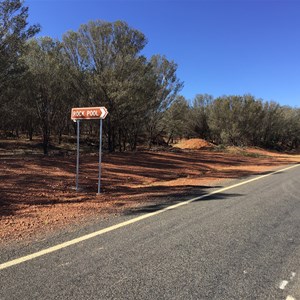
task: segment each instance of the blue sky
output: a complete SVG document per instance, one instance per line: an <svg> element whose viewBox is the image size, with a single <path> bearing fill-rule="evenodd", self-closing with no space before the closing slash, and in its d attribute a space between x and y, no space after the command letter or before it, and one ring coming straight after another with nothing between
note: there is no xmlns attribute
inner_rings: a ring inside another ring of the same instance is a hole
<svg viewBox="0 0 300 300"><path fill-rule="evenodd" d="M215 97L223 95L252 93L255 97L267 100L273 100L283 105L300 107L300 0L237 0L233 1L225 0L131 0L28 0L24 3L29 6L29 23L40 23L42 27L41 35L46 35L60 39L67 30L77 30L81 24L97 19L108 21L124 20L132 27L144 33L148 39L148 43L142 53L148 57L154 54L162 54L178 64L178 76L184 83L184 87L181 93L188 99L193 99L196 94L207 93Z"/></svg>

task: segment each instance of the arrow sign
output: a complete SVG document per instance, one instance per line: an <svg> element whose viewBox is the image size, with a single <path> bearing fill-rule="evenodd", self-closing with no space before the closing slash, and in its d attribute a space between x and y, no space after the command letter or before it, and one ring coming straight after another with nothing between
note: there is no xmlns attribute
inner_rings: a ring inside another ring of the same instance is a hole
<svg viewBox="0 0 300 300"><path fill-rule="evenodd" d="M104 107L85 107L81 108L72 108L71 115L71 119L74 121L84 119L105 119L108 113L107 109Z"/></svg>
<svg viewBox="0 0 300 300"><path fill-rule="evenodd" d="M80 129L79 131L80 120L85 119L100 119L100 130L99 151L99 167L98 188L98 194L100 194L100 184L101 176L102 144L102 120L103 118L104 120L108 113L107 109L104 107L85 107L81 108L72 108L71 113L71 119L75 122L77 123L77 150L76 171L76 191L78 191L79 166L79 153L80 155L79 146L79 139Z"/></svg>

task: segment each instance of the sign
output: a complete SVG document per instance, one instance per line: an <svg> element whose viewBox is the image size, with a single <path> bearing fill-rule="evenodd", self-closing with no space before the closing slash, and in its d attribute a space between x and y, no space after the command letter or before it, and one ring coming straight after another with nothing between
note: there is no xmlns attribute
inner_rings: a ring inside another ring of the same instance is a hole
<svg viewBox="0 0 300 300"><path fill-rule="evenodd" d="M76 191L80 190L79 189L79 155L80 153L79 148L80 124L80 120L85 119L100 119L99 142L99 163L98 190L98 194L100 194L101 186L101 172L102 150L102 120L107 116L108 112L106 108L104 107L87 107L85 108L72 108L71 115L71 119L75 122L77 123L77 148L76 171Z"/></svg>
<svg viewBox="0 0 300 300"><path fill-rule="evenodd" d="M107 109L104 107L87 107L83 108L72 108L71 115L71 119L74 121L84 119L105 119L108 113Z"/></svg>

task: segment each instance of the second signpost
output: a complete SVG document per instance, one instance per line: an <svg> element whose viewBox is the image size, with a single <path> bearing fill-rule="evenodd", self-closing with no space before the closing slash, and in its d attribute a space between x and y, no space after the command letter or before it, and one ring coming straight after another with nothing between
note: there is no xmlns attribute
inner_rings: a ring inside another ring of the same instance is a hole
<svg viewBox="0 0 300 300"><path fill-rule="evenodd" d="M101 173L102 151L102 120L107 116L108 112L106 108L104 107L87 107L83 108L72 108L71 115L71 119L75 122L77 123L77 148L76 171L76 191L80 190L79 189L79 148L80 126L80 120L89 119L99 119L100 121L99 144L99 162L98 173L99 171L98 180L98 194L100 194L101 190Z"/></svg>

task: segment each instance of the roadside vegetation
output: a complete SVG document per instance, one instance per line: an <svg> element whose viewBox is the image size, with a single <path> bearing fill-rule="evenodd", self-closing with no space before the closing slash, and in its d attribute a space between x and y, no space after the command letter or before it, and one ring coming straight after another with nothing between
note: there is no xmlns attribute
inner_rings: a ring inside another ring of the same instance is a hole
<svg viewBox="0 0 300 300"><path fill-rule="evenodd" d="M192 102L179 95L184 83L177 77L177 64L163 55L155 54L148 59L141 53L147 42L145 35L122 21L108 22L97 20L81 25L77 31L66 32L60 40L55 40L50 37L33 37L40 31L40 25L27 25L28 8L24 6L21 0L1 0L0 6L0 133L2 138L17 138L26 136L28 140L38 137L42 137L43 154L48 154L51 143L62 143L64 137L70 138L75 132L77 125L70 120L71 107L90 106L106 106L110 113L104 123L104 146L109 152L135 150L139 146L168 145L182 138L202 138L218 145L257 146L281 150L290 150L299 148L300 134L300 109L282 106L275 102L268 102L250 95L231 95L214 98L210 95L198 94ZM83 122L82 133L90 138L87 142L98 143L98 122Z"/></svg>

